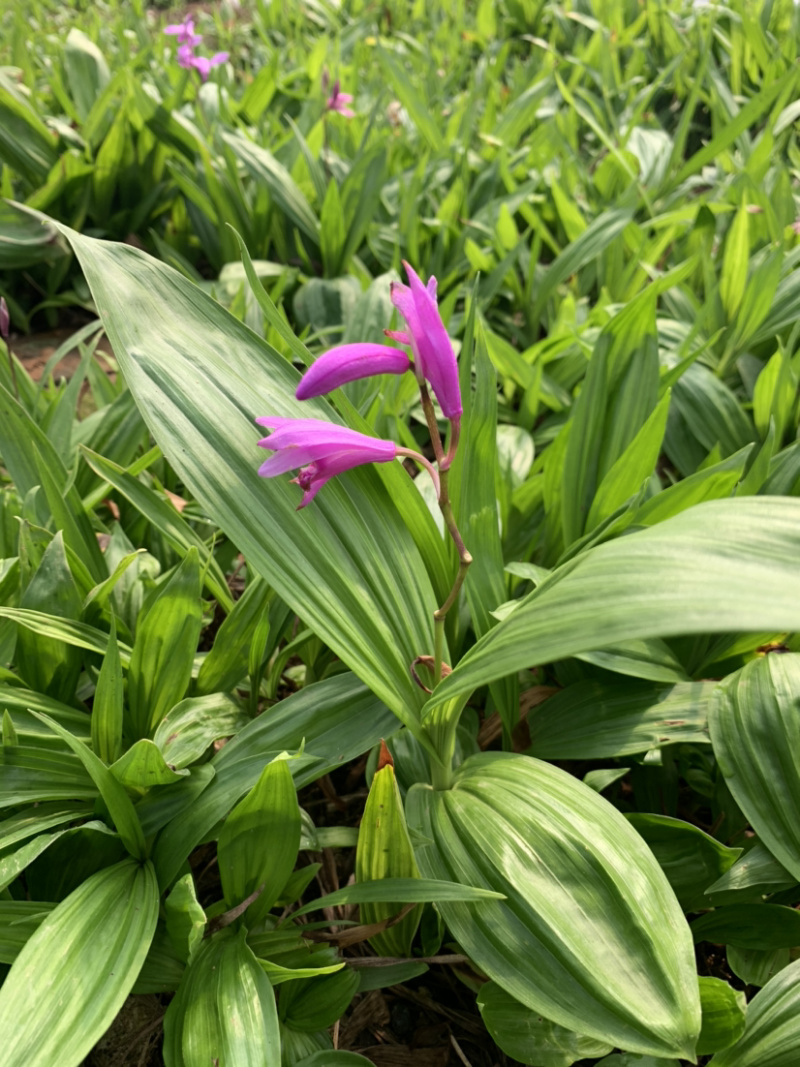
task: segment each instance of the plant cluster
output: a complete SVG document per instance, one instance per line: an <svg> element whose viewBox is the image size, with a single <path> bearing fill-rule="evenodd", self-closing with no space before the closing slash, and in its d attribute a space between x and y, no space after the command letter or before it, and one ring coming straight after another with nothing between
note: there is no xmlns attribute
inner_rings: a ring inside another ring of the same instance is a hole
<svg viewBox="0 0 800 1067"><path fill-rule="evenodd" d="M0 1036L7 1067L79 1067L133 995L161 996L165 1067L345 1067L369 1061L335 1046L336 1025L365 992L454 971L505 1061L545 1067L795 1066L800 1060L800 636L800 279L797 224L798 14L790 0L685 6L671 0L414 4L268 5L162 23L131 4L91 9L69 28L39 0L1 14L12 62L0 71L0 534ZM34 382L15 353L20 328L66 317L76 328ZM312 817L306 786L352 772L365 787L356 819ZM232 57L198 64L195 21ZM337 888L323 877L333 855L348 875ZM79 355L68 382L55 375L67 352Z"/></svg>

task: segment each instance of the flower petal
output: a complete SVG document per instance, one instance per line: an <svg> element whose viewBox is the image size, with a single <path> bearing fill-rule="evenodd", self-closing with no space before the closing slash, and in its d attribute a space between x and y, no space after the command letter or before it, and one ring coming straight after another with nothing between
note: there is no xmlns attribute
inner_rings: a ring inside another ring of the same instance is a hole
<svg viewBox="0 0 800 1067"><path fill-rule="evenodd" d="M380 374L401 374L408 370L410 365L406 353L398 349L371 343L355 343L336 347L321 355L304 375L296 391L297 399L304 400L325 394L349 382Z"/></svg>

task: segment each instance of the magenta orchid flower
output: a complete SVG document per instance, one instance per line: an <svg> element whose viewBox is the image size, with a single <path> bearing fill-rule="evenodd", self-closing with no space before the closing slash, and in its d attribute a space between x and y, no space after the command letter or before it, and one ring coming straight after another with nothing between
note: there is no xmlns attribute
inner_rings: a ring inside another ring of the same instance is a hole
<svg viewBox="0 0 800 1067"><path fill-rule="evenodd" d="M411 266L404 260L409 286L393 282L391 286L391 300L406 322L407 331L386 331L388 336L412 348L418 373L429 382L445 417L450 420L460 419L462 408L457 363L450 339L442 322L436 299L437 280L431 276L426 287Z"/></svg>
<svg viewBox="0 0 800 1067"><path fill-rule="evenodd" d="M10 327L10 317L7 305L4 298L0 296L0 336L5 341L7 341L9 337Z"/></svg>
<svg viewBox="0 0 800 1067"><path fill-rule="evenodd" d="M193 47L202 42L202 36L194 34L194 22L192 17L187 15L182 23L169 25L164 30L165 34L177 36L178 45L187 45Z"/></svg>
<svg viewBox="0 0 800 1067"><path fill-rule="evenodd" d="M211 69L226 62L229 57L229 53L225 52L220 52L211 57L195 56L192 58L189 65L197 70L200 74L203 81L207 80Z"/></svg>
<svg viewBox="0 0 800 1067"><path fill-rule="evenodd" d="M348 428L317 419L298 419L273 416L256 418L256 423L273 431L269 436L259 441L259 446L276 452L260 468L258 473L264 477L273 477L300 467L298 477L292 480L303 489L304 494L298 510L307 506L326 482L335 476L360 465L390 461L403 452L392 442L369 437Z"/></svg>
<svg viewBox="0 0 800 1067"><path fill-rule="evenodd" d="M353 95L340 92L339 87L340 84L338 80L333 85L332 93L326 102L326 110L330 111L334 111L348 118L354 117L355 113L352 109L347 106L353 102Z"/></svg>
<svg viewBox="0 0 800 1067"><path fill-rule="evenodd" d="M296 391L297 400L305 400L325 394L349 382L379 374L402 374L411 368L407 354L401 350L374 343L355 343L336 347L322 354L304 375Z"/></svg>

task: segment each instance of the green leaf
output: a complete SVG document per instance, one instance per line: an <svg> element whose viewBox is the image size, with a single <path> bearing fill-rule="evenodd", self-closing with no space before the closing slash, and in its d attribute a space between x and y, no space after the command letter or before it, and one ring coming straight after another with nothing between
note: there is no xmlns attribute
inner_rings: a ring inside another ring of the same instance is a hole
<svg viewBox="0 0 800 1067"><path fill-rule="evenodd" d="M712 904L728 902L719 894L738 894L744 891L750 891L756 899L771 891L796 885L798 880L784 868L760 842L757 842L735 862L733 866L705 891Z"/></svg>
<svg viewBox="0 0 800 1067"><path fill-rule="evenodd" d="M478 997L478 1006L485 1024L492 1038L505 1053L521 1063L544 1067L570 1067L578 1060L608 1055L613 1046L566 1029L544 1018L509 995L500 985L490 981L481 987Z"/></svg>
<svg viewBox="0 0 800 1067"><path fill-rule="evenodd" d="M687 911L701 909L709 905L703 894L707 887L730 868L741 853L741 848L728 848L692 824L662 815L632 813L627 816L630 823L648 844L666 875L682 907Z"/></svg>
<svg viewBox="0 0 800 1067"><path fill-rule="evenodd" d="M385 48L380 48L379 52L381 69L384 71L398 98L429 148L436 152L441 151L444 143L441 131L420 94L416 90L414 81Z"/></svg>
<svg viewBox="0 0 800 1067"><path fill-rule="evenodd" d="M251 333L185 278L128 246L97 241L69 232L127 381L163 451L206 512L223 529L252 565L335 653L359 674L402 720L415 726L422 695L409 674L408 664L421 652L432 649L432 613L436 604L424 565L377 474L366 469L350 472L326 486L312 507L296 515L297 492L285 479L263 480L258 477L257 433L251 421L260 414L332 417L332 410L323 400L298 403L293 396L299 378L285 359Z"/></svg>
<svg viewBox="0 0 800 1067"><path fill-rule="evenodd" d="M714 1067L772 1067L795 1067L800 1056L800 961L796 961L776 975L753 999L748 1006L744 1035L737 1043L714 1056L711 1062Z"/></svg>
<svg viewBox="0 0 800 1067"><path fill-rule="evenodd" d="M788 948L800 945L800 913L792 908L775 904L751 903L719 907L693 921L690 927L695 942L706 941L715 944L729 944L741 949L769 949Z"/></svg>
<svg viewBox="0 0 800 1067"><path fill-rule="evenodd" d="M446 901L478 901L500 899L504 894L492 889L471 886L446 880L416 877L412 878L399 878L393 877L371 882L363 882L345 887L308 903L293 912L292 917L301 916L317 910L342 904L369 903L419 903Z"/></svg>
<svg viewBox="0 0 800 1067"><path fill-rule="evenodd" d="M141 825L133 805L125 790L112 773L93 752L67 730L48 716L38 712L31 712L61 738L78 757L94 783L103 799L124 845L133 856L143 860L147 851Z"/></svg>
<svg viewBox="0 0 800 1067"><path fill-rule="evenodd" d="M282 1023L296 1031L310 1033L326 1029L334 1024L346 1011L359 986L359 977L355 970L347 968L332 974L299 980L283 985L280 995L279 1014Z"/></svg>
<svg viewBox="0 0 800 1067"><path fill-rule="evenodd" d="M580 681L551 696L531 713L528 718L531 740L529 754L545 759L589 759L619 756L646 751L664 744L709 742L706 707L716 683L686 683L670 686L639 682L633 683Z"/></svg>
<svg viewBox="0 0 800 1067"><path fill-rule="evenodd" d="M598 487L586 521L586 529L591 531L636 493L653 472L660 453L665 430L671 394L668 390L640 428L633 439L606 474Z"/></svg>
<svg viewBox="0 0 800 1067"><path fill-rule="evenodd" d="M93 750L105 763L110 764L119 758L122 752L123 711L124 693L122 670L116 636L116 620L112 612L108 646L100 672L92 704L91 729Z"/></svg>
<svg viewBox="0 0 800 1067"><path fill-rule="evenodd" d="M245 166L257 182L263 182L271 197L290 222L315 242L319 242L319 223L303 193L284 166L265 148L248 139L241 133L224 131L221 135L222 140Z"/></svg>
<svg viewBox="0 0 800 1067"><path fill-rule="evenodd" d="M761 656L725 679L716 691L709 708L709 725L714 752L731 793L759 837L775 857L796 879L800 878L800 772L792 756L800 745L800 723L797 716L797 697L800 690L800 653Z"/></svg>
<svg viewBox="0 0 800 1067"><path fill-rule="evenodd" d="M175 769L187 767L201 758L215 740L233 736L251 721L236 698L222 693L213 693L207 696L187 698L175 705L160 722L153 738L168 765Z"/></svg>
<svg viewBox="0 0 800 1067"><path fill-rule="evenodd" d="M5 1048L4 1059L8 1067L77 1067L118 1014L139 972L155 929L158 912L158 891L153 867L128 860L94 874L50 912L22 949L0 990L0 1038Z"/></svg>
<svg viewBox="0 0 800 1067"><path fill-rule="evenodd" d="M556 257L547 269L542 280L537 286L535 303L530 315L530 322L538 323L548 299L555 288L574 274L583 266L604 252L622 232L632 219L633 213L629 208L612 210L599 215L582 234Z"/></svg>
<svg viewBox="0 0 800 1067"><path fill-rule="evenodd" d="M238 934L227 928L203 943L185 973L177 993L167 1011L164 1021L164 1059L167 1067L205 1067L216 1062L219 1067L281 1067L281 1049L274 995L268 979L245 941L246 932L243 928Z"/></svg>
<svg viewBox="0 0 800 1067"><path fill-rule="evenodd" d="M142 795L154 787L168 785L180 780L189 774L189 770L176 770L168 765L160 749L152 740L140 739L131 746L110 768L113 775L127 790Z"/></svg>
<svg viewBox="0 0 800 1067"><path fill-rule="evenodd" d="M189 963L201 945L206 928L207 918L204 910L197 901L193 877L190 872L177 882L167 897L164 904L166 916L166 929L176 953L183 962Z"/></svg>
<svg viewBox="0 0 800 1067"><path fill-rule="evenodd" d="M52 844L64 835L71 832L70 828L49 834L41 833L12 853L7 854L0 858L0 892L14 881L20 873ZM112 833L104 823L97 821L82 824L81 829Z"/></svg>
<svg viewBox="0 0 800 1067"><path fill-rule="evenodd" d="M185 694L191 679L192 668L202 624L202 606L200 598L200 576L198 554L192 547L171 578L161 588L138 627L131 657L128 679L128 695L131 733L136 738L149 737L164 716Z"/></svg>
<svg viewBox="0 0 800 1067"><path fill-rule="evenodd" d="M393 766L388 765L375 772L359 829L355 868L356 884L388 878L414 879L420 876L409 837L400 793L395 778ZM378 955L403 957L411 955L411 947L423 910L419 907L412 910L401 922L370 938L370 943ZM401 910L400 902L394 901L382 904L364 903L361 908L361 921L366 924L378 923L395 915Z"/></svg>
<svg viewBox="0 0 800 1067"><path fill-rule="evenodd" d="M286 750L295 751L303 747L303 757L289 762L297 785L305 784L363 753L396 729L396 720L378 700L353 675L345 673L307 687L269 709L269 714L260 716L238 733L215 757L211 765L216 774L212 783L188 809L169 822L156 843L154 858L162 886L170 883L193 848L225 818L239 798L255 784L267 763Z"/></svg>
<svg viewBox="0 0 800 1067"><path fill-rule="evenodd" d="M477 323L475 352L475 392L466 399L466 390L461 394L465 397L464 428L460 446L461 453L460 498L458 513L459 527L467 548L473 547L473 561L467 573L465 590L476 635L481 636L496 624L490 612L507 598L507 590L496 497L497 445L497 386L496 375L488 355L483 327ZM492 694L508 736L519 718L518 685L513 677L494 685ZM471 391L471 375L467 365L464 369L467 386ZM468 360L470 352L462 353L462 360Z"/></svg>
<svg viewBox="0 0 800 1067"><path fill-rule="evenodd" d="M229 907L237 906L258 889L261 893L246 911L251 925L265 917L276 902L294 867L300 846L301 821L295 788L287 761L278 759L267 765L251 790L228 815L220 833L218 843L218 864L225 901Z"/></svg>
<svg viewBox="0 0 800 1067"><path fill-rule="evenodd" d="M43 638L22 627L17 636L17 661L19 670L31 687L62 701L72 703L82 663L82 656L76 649L53 638ZM58 532L49 544L36 571L21 598L21 609L25 611L45 610L55 616L69 620L77 620L81 609L81 599L67 561L62 533Z"/></svg>
<svg viewBox="0 0 800 1067"><path fill-rule="evenodd" d="M196 549L203 566L205 584L212 595L217 598L224 609L230 612L233 602L225 578L217 562L202 539L181 515L170 501L150 488L116 463L83 447L82 453L88 464L102 479L110 484L130 502L154 527L162 533L169 544L183 558L192 547Z"/></svg>
<svg viewBox="0 0 800 1067"><path fill-rule="evenodd" d="M717 1052L732 1046L744 1033L747 1005L744 994L732 988L727 982L711 977L700 977L699 979L702 1013L702 1026L697 1048L699 1056Z"/></svg>
<svg viewBox="0 0 800 1067"><path fill-rule="evenodd" d="M407 813L411 832L421 835L416 857L424 877L449 878L502 891L509 899L472 905L438 902L438 907L453 936L481 970L521 1003L563 1027L614 1045L659 1056L678 1055L692 1059L701 1021L693 953L687 925L666 878L646 845L617 810L578 780L549 764L512 754L484 753L468 758L456 772L451 790L436 791L417 784L407 795Z"/></svg>
<svg viewBox="0 0 800 1067"><path fill-rule="evenodd" d="M0 963L12 964L26 943L48 915L57 905L53 903L34 901L6 900L0 898Z"/></svg>
<svg viewBox="0 0 800 1067"><path fill-rule="evenodd" d="M268 585L256 576L249 584L217 631L212 648L203 661L195 685L195 692L199 695L222 692L232 689L248 672L248 650L260 620L268 611L273 594Z"/></svg>
<svg viewBox="0 0 800 1067"><path fill-rule="evenodd" d="M336 1050L325 1050L314 1054L295 1063L294 1067L362 1067L372 1062L355 1053Z"/></svg>
<svg viewBox="0 0 800 1067"><path fill-rule="evenodd" d="M800 629L800 576L795 565L800 551L800 499L753 497L739 500L707 502L651 528L596 547L557 569L550 578L523 600L519 608L477 642L439 687L427 706L432 707L531 663L544 663L632 638L711 632L780 632Z"/></svg>
<svg viewBox="0 0 800 1067"><path fill-rule="evenodd" d="M770 949L741 949L729 944L726 948L727 963L731 972L749 986L762 987L772 980L776 974L789 965L792 951L788 948Z"/></svg>
<svg viewBox="0 0 800 1067"><path fill-rule="evenodd" d="M739 208L727 233L720 277L719 295L729 321L734 321L744 295L747 278L750 247L749 224L749 213L747 205L743 203Z"/></svg>

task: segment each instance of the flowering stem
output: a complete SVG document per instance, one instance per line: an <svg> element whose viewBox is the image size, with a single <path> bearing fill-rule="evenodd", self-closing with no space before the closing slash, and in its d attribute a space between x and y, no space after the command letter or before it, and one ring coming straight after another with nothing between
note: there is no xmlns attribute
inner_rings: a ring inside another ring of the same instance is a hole
<svg viewBox="0 0 800 1067"><path fill-rule="evenodd" d="M466 548L456 523L449 497L449 468L440 466L439 477L440 482L439 505L446 525L459 556L459 568L453 585L445 601L434 613L434 688L440 682L442 675L442 663L445 617L457 599L473 557ZM451 452L455 452L451 444ZM454 435L458 432L454 429Z"/></svg>
<svg viewBox="0 0 800 1067"><path fill-rule="evenodd" d="M422 407L424 412L435 457L441 471L446 470L450 463L443 467L446 461L435 412L425 380L418 377Z"/></svg>
<svg viewBox="0 0 800 1067"><path fill-rule="evenodd" d="M426 468L433 482L437 494L437 498L440 497L441 491L439 474L436 469L425 457L413 450L397 446L396 449L396 454L408 457Z"/></svg>

